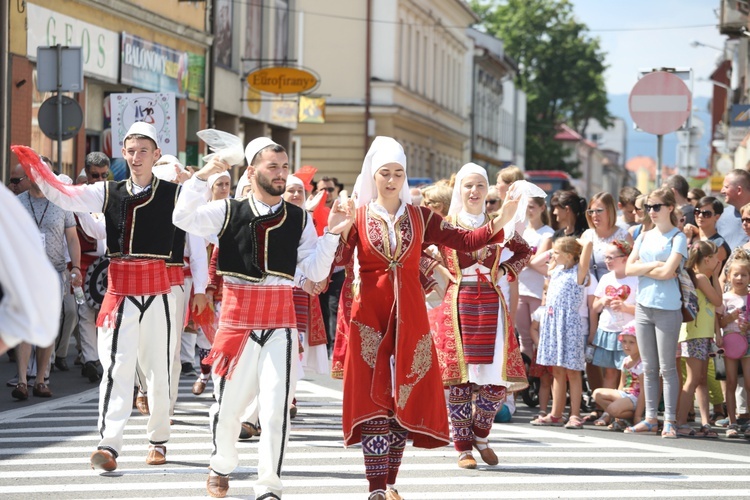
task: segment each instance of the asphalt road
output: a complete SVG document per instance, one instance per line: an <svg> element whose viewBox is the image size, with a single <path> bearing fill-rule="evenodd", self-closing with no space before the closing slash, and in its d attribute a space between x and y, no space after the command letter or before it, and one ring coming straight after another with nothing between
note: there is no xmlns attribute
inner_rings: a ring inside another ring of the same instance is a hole
<svg viewBox="0 0 750 500"><path fill-rule="evenodd" d="M535 411L521 404L511 424L495 424L490 439L501 460L498 466L463 471L456 466L457 453L450 447L426 451L407 446L397 486L405 499L596 498L750 498L750 440L688 439L666 440L656 436L631 436L587 426L582 430L533 427L528 423ZM100 474L89 469L88 457L96 445L97 386L73 371L53 374L50 385L55 395L51 399L32 398L26 402L12 402L9 387L0 399L0 498L6 499L203 498L211 445L206 413L212 401L209 390L198 398L189 391L195 376L182 377L172 439L168 444L168 464L154 467L144 464L147 448L145 433L146 418L134 411L125 432L125 444L116 472ZM360 447L343 448L341 440L341 384L325 375L308 376L298 384L299 415L295 418L284 470L285 500L364 499L368 496ZM253 498L252 483L256 476L257 439L238 443L240 466L231 476L229 493L237 498ZM0 361L0 374L6 381L15 371L4 355Z"/></svg>

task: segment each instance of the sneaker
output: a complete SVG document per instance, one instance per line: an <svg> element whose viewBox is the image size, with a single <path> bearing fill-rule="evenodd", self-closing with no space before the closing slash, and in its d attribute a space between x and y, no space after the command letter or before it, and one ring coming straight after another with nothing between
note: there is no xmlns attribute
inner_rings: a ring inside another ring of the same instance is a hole
<svg viewBox="0 0 750 500"><path fill-rule="evenodd" d="M726 428L730 423L730 421L728 417L726 417L715 421L715 425L717 426Z"/></svg>
<svg viewBox="0 0 750 500"><path fill-rule="evenodd" d="M102 376L103 372L103 368L99 360L95 361L86 361L81 371L82 376L88 378L91 383L96 382L100 380Z"/></svg>
<svg viewBox="0 0 750 500"><path fill-rule="evenodd" d="M9 387L15 388L18 384L19 380L18 374L15 375L15 376L6 382L6 386Z"/></svg>
<svg viewBox="0 0 750 500"><path fill-rule="evenodd" d="M184 374L194 374L195 370L191 362L183 362L182 364L181 373Z"/></svg>

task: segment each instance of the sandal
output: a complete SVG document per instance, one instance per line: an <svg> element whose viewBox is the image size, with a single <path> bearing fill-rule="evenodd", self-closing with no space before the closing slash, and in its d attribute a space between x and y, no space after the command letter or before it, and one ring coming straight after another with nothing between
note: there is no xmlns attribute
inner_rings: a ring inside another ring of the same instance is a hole
<svg viewBox="0 0 750 500"><path fill-rule="evenodd" d="M654 423L651 423L644 419L640 422L632 426L628 426L624 431L624 433L630 433L634 434L639 433L655 433L658 428L658 422Z"/></svg>
<svg viewBox="0 0 750 500"><path fill-rule="evenodd" d="M739 426L736 424L730 424L727 428L726 433L726 437L729 438L738 438L740 437L739 432Z"/></svg>
<svg viewBox="0 0 750 500"><path fill-rule="evenodd" d="M483 461L488 465L496 465L500 462L496 454L489 445L489 440L487 436L483 438L475 435L473 446L479 453Z"/></svg>
<svg viewBox="0 0 750 500"><path fill-rule="evenodd" d="M582 429L584 425L584 420L579 417L580 416L572 415L567 422L564 427L567 429Z"/></svg>
<svg viewBox="0 0 750 500"><path fill-rule="evenodd" d="M687 424L684 424L677 427L677 429L676 434L682 437L688 437L695 436L695 431L691 426ZM664 432L662 433L666 432L666 428Z"/></svg>
<svg viewBox="0 0 750 500"><path fill-rule="evenodd" d="M726 415L722 412L711 412L709 419L709 424L712 425L717 425L717 421L721 420L726 418Z"/></svg>
<svg viewBox="0 0 750 500"><path fill-rule="evenodd" d="M677 430L673 422L669 421L665 421L663 427L661 434L661 438L672 439L677 439Z"/></svg>
<svg viewBox="0 0 750 500"><path fill-rule="evenodd" d="M615 421L608 426L608 430L616 432L622 432L630 426L630 422L626 420L619 419L615 419Z"/></svg>
<svg viewBox="0 0 750 500"><path fill-rule="evenodd" d="M606 413L607 412L601 412L597 410L596 410L586 415L582 418L582 422L586 423L590 423L592 422L596 425L596 421L601 419Z"/></svg>
<svg viewBox="0 0 750 500"><path fill-rule="evenodd" d="M536 420L531 421L531 425L538 426L551 426L562 427L565 423L563 417L556 417L552 415L547 415L543 417L535 419Z"/></svg>
<svg viewBox="0 0 750 500"><path fill-rule="evenodd" d="M593 422L594 426L608 426L610 423L611 417L607 412L603 412L601 416L595 420Z"/></svg>
<svg viewBox="0 0 750 500"><path fill-rule="evenodd" d="M697 437L711 438L718 438L718 436L717 432L713 430L711 426L707 424L703 424L698 431Z"/></svg>

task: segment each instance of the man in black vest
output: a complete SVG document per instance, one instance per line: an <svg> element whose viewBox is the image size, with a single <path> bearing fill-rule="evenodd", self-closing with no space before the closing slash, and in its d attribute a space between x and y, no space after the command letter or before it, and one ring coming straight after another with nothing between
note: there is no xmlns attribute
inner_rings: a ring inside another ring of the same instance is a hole
<svg viewBox="0 0 750 500"><path fill-rule="evenodd" d="M266 138L258 138L249 143L244 153L249 164L247 175L253 177L251 195L244 199L207 202L207 177L231 167L219 159L213 159L184 185L174 212L174 224L188 232L205 237L219 237L218 272L224 279L221 317L212 350L205 362L213 362L213 374L217 400L210 413L214 447L207 484L208 493L215 498L227 496L228 476L239 463L235 446L240 430L242 414L250 401L257 397L260 409L259 422L263 430L259 442L258 479L254 487L255 499L281 499L282 487L280 476L283 458L290 428L289 411L296 386L298 342L293 296L296 268L304 276L316 282L327 278L340 239L339 234L352 225L354 217L353 203L343 207L337 200L329 216L327 234L318 238L310 216L300 208L282 200L289 168L287 155L283 147Z"/></svg>
<svg viewBox="0 0 750 500"><path fill-rule="evenodd" d="M172 222L172 213L180 190L176 184L158 180L152 173L152 166L160 155L155 127L138 121L130 127L123 142L122 153L130 168L131 178L118 182L104 182L67 188L49 178L42 179L37 165L29 162L23 166L51 201L65 209L77 212L97 212L105 214L107 255L110 259L108 274L108 289L97 319L99 352L104 374L100 383L99 414L98 423L101 439L90 459L92 468L111 471L117 468L116 459L122 447L124 428L132 410L133 382L137 363L148 379L150 415L147 426L147 434L150 444L146 464L160 465L166 462L166 444L170 435L169 409L170 403L170 372L175 344L175 325L172 317L176 302L171 291L165 261L172 257L175 228Z"/></svg>

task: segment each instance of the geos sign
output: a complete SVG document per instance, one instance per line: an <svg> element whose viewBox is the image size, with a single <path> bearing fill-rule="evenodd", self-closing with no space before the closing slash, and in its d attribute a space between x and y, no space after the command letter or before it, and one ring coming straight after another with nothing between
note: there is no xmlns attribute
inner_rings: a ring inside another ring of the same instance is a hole
<svg viewBox="0 0 750 500"><path fill-rule="evenodd" d="M258 69L247 75L246 80L249 86L255 90L265 92L282 95L283 94L299 94L311 91L318 86L320 80L318 76L311 71L305 69L286 66L276 66Z"/></svg>

